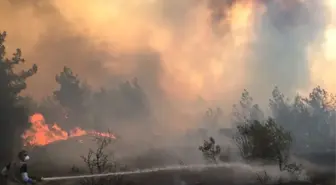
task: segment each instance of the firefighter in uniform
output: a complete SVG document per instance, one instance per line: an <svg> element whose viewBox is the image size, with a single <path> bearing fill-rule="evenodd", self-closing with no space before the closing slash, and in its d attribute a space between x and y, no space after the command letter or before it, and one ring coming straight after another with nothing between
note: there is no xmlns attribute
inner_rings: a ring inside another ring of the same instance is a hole
<svg viewBox="0 0 336 185"><path fill-rule="evenodd" d="M28 171L27 162L29 160L29 156L27 151L23 150L21 151L20 151L18 155L18 159L13 161L9 163L2 169L1 174L6 179L7 183L7 185L32 185L42 180L42 178L33 178L28 175Z"/></svg>

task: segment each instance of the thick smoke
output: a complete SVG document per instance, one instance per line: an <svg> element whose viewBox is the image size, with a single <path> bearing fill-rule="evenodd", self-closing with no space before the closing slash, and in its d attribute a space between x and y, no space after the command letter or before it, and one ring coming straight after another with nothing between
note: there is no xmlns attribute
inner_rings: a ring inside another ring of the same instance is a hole
<svg viewBox="0 0 336 185"><path fill-rule="evenodd" d="M131 0L97 1L83 0L79 2L70 0L2 0L0 4L1 30L6 30L9 34L7 45L10 52L16 47L22 48L28 65L35 62L39 67L39 73L30 79L26 93L38 99L49 95L56 87L55 76L66 65L93 87L111 86L136 76L150 98L157 115L171 124L179 128L187 126L188 122L181 125L180 118L191 120L189 113L203 110L207 106L220 104L229 107L238 99L242 90L247 87L261 104L268 102L264 97L269 95L273 87L277 85L286 93L290 94L305 90L321 82L320 74L335 68L334 62L329 66L316 65L316 61L323 57L315 55L313 60L309 48L315 47L324 42L324 30L330 24L330 16L320 13L328 10L324 1L308 1L264 0L209 0L205 1L193 0ZM323 85L327 87L335 83L335 79L328 77ZM199 103L200 98L206 102Z"/></svg>
<svg viewBox="0 0 336 185"><path fill-rule="evenodd" d="M305 89L310 88L311 83L310 78L310 64L311 60L307 54L307 48L315 41L321 42L319 37L323 32L326 24L323 15L319 14L323 10L322 1L311 1L304 3L297 1L266 1L265 6L267 10L260 18L256 28L256 33L259 35L258 40L253 46L254 60L252 60L255 72L254 81L263 84L277 85L284 93L292 96L296 94L299 89ZM268 88L261 90L257 90L258 94L262 94L267 95ZM262 71L260 74L256 71Z"/></svg>
<svg viewBox="0 0 336 185"><path fill-rule="evenodd" d="M98 91L103 87L109 92L96 99L90 108L106 116L90 122L101 121L105 127L118 127L117 137L123 142L114 145L122 157L146 156L140 162L146 163L147 152L158 146L165 148L168 152L157 152L158 161L169 163L178 157L191 163L204 161L198 152L189 152L195 150L202 141L191 136L182 141L180 136L186 129L198 127L208 107L221 106L226 121L221 121L211 134L218 139L218 129L230 125L228 116L231 112L232 104L238 102L244 88L248 89L255 102L265 108L274 86L278 86L289 97L297 92L306 92L318 84L331 91L336 91L336 56L332 50L336 36L336 29L335 6L331 9L330 0L202 0L9 0L0 0L0 31L8 31L7 44L8 55L20 46L29 67L33 62L39 66L38 73L28 80L28 88L24 93L30 95L36 100L40 100L49 95L58 87L54 77L66 66L70 67L79 77L81 81ZM71 163L63 157L71 154L71 162L78 160L79 152L87 153L87 146L96 144L88 142L78 147L72 147L79 144L73 140L67 145L55 143L46 147L46 156L61 160L65 163ZM135 105L139 91L127 87L121 92L111 90L122 82L135 79L145 93L151 105ZM145 106L146 119L131 113ZM123 110L114 116L111 104L123 104L114 106ZM231 140L225 137L219 139L219 143L228 146ZM85 123L71 123L83 127ZM118 116L128 118L123 121ZM67 151L64 155L58 151Z"/></svg>

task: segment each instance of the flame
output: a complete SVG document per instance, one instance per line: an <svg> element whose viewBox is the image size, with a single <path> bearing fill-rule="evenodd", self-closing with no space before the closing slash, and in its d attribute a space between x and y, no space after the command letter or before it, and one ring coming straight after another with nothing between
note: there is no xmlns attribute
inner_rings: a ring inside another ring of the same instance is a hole
<svg viewBox="0 0 336 185"><path fill-rule="evenodd" d="M73 129L68 132L64 130L58 125L55 123L50 127L45 123L45 119L43 115L39 113L36 113L31 116L30 117L30 123L32 124L31 128L30 128L23 133L22 137L25 146L42 146L47 145L54 142L62 140L66 140L70 138L86 135L92 135L104 137L108 137L113 139L117 138L113 135L109 133L103 133L95 131L86 131L78 127L77 127Z"/></svg>

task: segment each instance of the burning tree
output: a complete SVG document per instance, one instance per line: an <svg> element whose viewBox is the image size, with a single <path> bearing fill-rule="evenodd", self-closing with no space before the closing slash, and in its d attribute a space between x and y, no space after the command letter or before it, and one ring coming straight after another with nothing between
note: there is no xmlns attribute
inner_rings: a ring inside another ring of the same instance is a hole
<svg viewBox="0 0 336 185"><path fill-rule="evenodd" d="M22 57L21 49L17 49L11 58L6 58L6 48L5 46L6 32L2 32L0 35L0 90L0 110L1 108L0 119L1 128L0 134L2 138L0 139L2 150L0 158L8 160L12 155L13 150L15 150L12 146L20 146L21 139L19 140L21 134L26 126L28 118L28 113L26 109L21 102L22 98L19 94L27 87L26 80L37 72L37 66L34 64L30 69L19 72L15 72L15 67L23 63L24 59Z"/></svg>

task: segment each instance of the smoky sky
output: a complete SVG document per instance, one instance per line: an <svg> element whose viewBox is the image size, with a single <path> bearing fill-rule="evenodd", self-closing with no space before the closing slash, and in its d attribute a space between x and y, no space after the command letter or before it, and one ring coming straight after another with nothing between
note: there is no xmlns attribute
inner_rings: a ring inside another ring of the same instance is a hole
<svg viewBox="0 0 336 185"><path fill-rule="evenodd" d="M1 0L0 5L0 31L8 31L7 54L14 52L17 47L21 48L26 61L23 67L27 67L35 63L39 66L38 73L28 80L28 89L24 92L38 101L50 95L58 88L54 77L62 71L64 66L70 67L83 83L87 83L93 89L97 91L101 88L116 88L119 83L136 79L149 102L150 115L142 120L131 114L120 123L117 133L130 139L132 143L142 140L147 142L166 143L170 139L175 144L185 129L200 127L204 122L202 118L209 107L223 107L224 122L221 120L219 127L231 125L229 116L232 111L232 105L238 102L242 92L246 87L256 102L264 109L273 88L277 86L287 95L293 95L299 90L310 88L312 76L307 48L313 43L319 43L326 27L325 10L322 1L309 1L265 0L114 0ZM138 107L132 103L132 91L130 91L126 101L112 101L110 96L103 96L104 105L98 101L92 102L94 111L107 113L101 116L102 124L108 128L115 125L109 109L109 103L122 107L125 115ZM150 136L155 134L167 136L160 139L154 139ZM149 123L151 128L144 127L144 122ZM133 124L123 124L129 122Z"/></svg>
<svg viewBox="0 0 336 185"><path fill-rule="evenodd" d="M158 0L148 5L144 3L142 10L150 12L149 16L138 22L122 22L123 18L120 14L120 25L112 25L109 21L103 23L109 26L106 36L112 35L121 26L129 27L130 30L124 30L125 33L138 31L131 30L139 24L145 24L156 23L155 27L165 26L170 32L166 37L164 33L165 29L161 30L164 36L160 35L160 46L164 44L162 40L173 37L174 44L159 51L148 44L150 33L137 36L132 44L128 39L121 43L133 46L141 45L142 48L118 50L117 36L110 41L103 34L99 34L99 28L97 27L94 35L90 29L95 27L81 27L81 19L97 15L89 14L70 19L66 17L64 11L68 3L64 1L56 6L56 1L46 0L3 0L0 5L6 9L0 13L0 30L8 30L8 48L11 52L16 47L21 47L28 64L37 63L39 67L39 73L29 80L27 92L37 98L43 97L51 93L56 86L54 77L65 66L72 68L82 79L93 87L112 86L118 82L136 77L153 99L164 99L171 94L166 92L167 87L180 94L187 93L182 87L173 85L191 75L185 74L178 77L179 67L173 72L169 70L188 59L192 60L200 58L199 62L189 61L186 68L195 73L202 71L208 63L207 56L211 56L211 45L229 34L226 29L218 34L216 29L222 25L221 20L226 19L226 13L233 7L236 2L245 2L241 0L210 0L206 1L190 0L180 1L174 0L168 1ZM309 59L306 52L306 47L319 38L325 26L323 13L322 1L311 1L307 2L295 1L288 3L274 0L264 1L254 1L266 7L266 12L254 16L254 22L253 31L257 39L247 45L249 55L243 59L244 66L236 66L237 61L232 60L222 61L222 71L230 71L224 73L223 81L212 81L207 72L203 74L203 88L208 90L215 86L214 90L222 89L223 93L211 100L230 100L228 105L238 99L243 88L248 88L257 99L268 100L263 97L269 96L273 86L279 86L282 91L291 94L302 88L307 88L310 83ZM201 26L210 28L213 41L206 44L198 43L195 48L206 47L207 55L195 52L182 53L179 60L173 61L177 51L185 49L177 47L185 43L188 48L191 44L195 30L189 25L198 20L190 15L208 15L209 11L211 15L205 24ZM76 5L82 7L90 6L87 1L83 1ZM231 48L230 43L221 43L222 48ZM235 72L243 74L243 77L234 77ZM228 51L232 55L239 50L232 49ZM198 93L196 97L202 97L202 92ZM165 62L165 57L172 60ZM170 52L176 46L176 51ZM205 12L198 13L199 9ZM185 58L188 53L191 57ZM204 5L206 8L198 8ZM233 84L228 88L228 84Z"/></svg>
<svg viewBox="0 0 336 185"><path fill-rule="evenodd" d="M255 24L253 29L256 36L257 40L251 43L249 47L252 54L246 59L251 73L249 77L249 81L246 86L253 94L257 94L256 99L261 102L264 96L268 96L271 88L277 86L288 96L292 96L296 94L298 89L306 89L311 87L311 66L307 48L314 42L321 42L323 36L323 32L327 24L326 19L327 15L323 1L279 1L273 0L263 1L256 1L267 10L261 14L254 16ZM211 10L213 31L218 31L218 23L225 18L225 10L233 6L236 1L230 0L209 0L208 5ZM247 3L250 1L244 1Z"/></svg>
<svg viewBox="0 0 336 185"><path fill-rule="evenodd" d="M260 73L255 72L256 76L255 82L263 84L268 84L277 86L286 93L291 95L295 94L298 87L303 89L309 87L309 80L310 76L309 69L309 59L307 55L307 48L311 43L315 41L322 32L324 27L323 16L320 12L322 12L321 1L312 1L305 3L301 3L297 1L293 1L289 6L281 8L281 7L277 1L267 1L265 4L267 8L267 12L260 18L260 22L256 30L259 35L259 41L252 46L256 54L253 62L256 71L263 71Z"/></svg>
<svg viewBox="0 0 336 185"><path fill-rule="evenodd" d="M61 71L64 66L68 66L79 72L85 74L81 77L96 80L104 78L104 69L101 65L100 61L109 56L95 47L87 37L74 34L71 29L71 24L66 21L55 7L47 1L29 0L30 1L9 0L10 4L6 4L8 8L7 12L8 16L14 15L23 12L23 15L8 21L9 28L14 27L13 24L18 28L13 30L7 30L9 35L8 39L9 45L8 50L12 51L12 47L21 47L28 64L34 63L38 64L39 70L37 76L32 77L29 81L29 87L28 92L33 96L40 98L53 90L56 86L55 79L55 75ZM11 39L18 36L29 37L29 34L37 40L34 42L30 42L24 39L17 41L20 43L24 45L14 46L11 45ZM42 27L31 27L25 28L25 23L29 25L28 21L38 20L38 25ZM24 23L20 26L23 21Z"/></svg>

